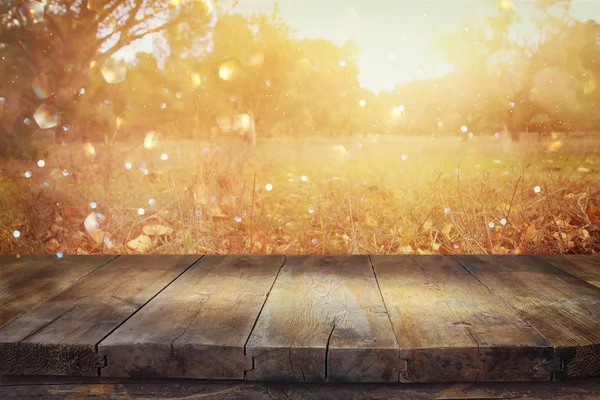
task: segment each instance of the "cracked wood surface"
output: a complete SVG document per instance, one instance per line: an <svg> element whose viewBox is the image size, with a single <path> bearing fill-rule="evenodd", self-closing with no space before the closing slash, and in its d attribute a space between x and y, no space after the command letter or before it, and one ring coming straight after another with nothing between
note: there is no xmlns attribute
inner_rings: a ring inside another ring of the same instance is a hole
<svg viewBox="0 0 600 400"><path fill-rule="evenodd" d="M595 286L600 288L600 258L593 257L582 255L557 256L555 255L541 255L537 257L565 271L570 274L579 278Z"/></svg>
<svg viewBox="0 0 600 400"><path fill-rule="evenodd" d="M101 256L95 255L87 256L69 255L62 258L43 256L22 256L18 258L13 255L0 255L0 328L33 308L39 304L65 290L86 275L113 259L116 256Z"/></svg>
<svg viewBox="0 0 600 400"><path fill-rule="evenodd" d="M246 354L254 358L254 369L247 373L246 378L251 380L324 381L383 382L397 381L399 370L405 366L399 356L399 348L377 285L368 256L355 255L351 256L334 255L328 256L288 256L280 272L247 344Z"/></svg>
<svg viewBox="0 0 600 400"><path fill-rule="evenodd" d="M140 311L99 344L99 353L106 357L107 366L101 370L102 376L115 377L168 377L214 379L243 379L245 371L252 369L252 359L244 355L244 347L266 298L284 261L284 256L206 256L151 301Z"/></svg>
<svg viewBox="0 0 600 400"><path fill-rule="evenodd" d="M561 358L561 370L554 373L557 379L572 378L581 378L600 375L600 289L579 279L560 269L534 256L454 256L458 261L485 286L503 299L505 303L516 311L522 319L532 326L552 344L555 349L555 356Z"/></svg>
<svg viewBox="0 0 600 400"><path fill-rule="evenodd" d="M600 376L600 289L597 284L599 256L372 256L373 266L367 256L287 256L228 256L186 256L68 256L60 260L53 256L0 256L0 316L9 321L0 327L0 379L3 374L73 375L78 376L174 377L294 381L412 382L493 380L558 379Z"/></svg>
<svg viewBox="0 0 600 400"><path fill-rule="evenodd" d="M69 288L6 325L0 329L0 374L63 375L88 376L97 376L101 364L95 347L101 340L130 316L199 258L198 256L120 256L85 276Z"/></svg>
<svg viewBox="0 0 600 400"><path fill-rule="evenodd" d="M400 381L407 382L502 380L518 381L541 380L550 380L553 366L553 349L547 341L526 323L498 297L474 278L451 257L443 256L383 256L371 256L375 273L401 349L401 357L407 360L407 371L400 374Z"/></svg>

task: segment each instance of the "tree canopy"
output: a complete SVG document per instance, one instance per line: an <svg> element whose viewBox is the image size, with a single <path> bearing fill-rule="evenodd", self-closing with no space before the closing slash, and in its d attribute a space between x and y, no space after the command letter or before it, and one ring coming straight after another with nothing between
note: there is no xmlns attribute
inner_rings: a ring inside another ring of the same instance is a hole
<svg viewBox="0 0 600 400"><path fill-rule="evenodd" d="M198 138L219 135L247 135L251 131L263 137L286 134L298 137L309 135L334 136L362 133L437 134L493 133L505 127L514 133L530 130L596 130L600 125L600 115L596 112L600 96L600 25L595 21L578 22L569 15L569 1L536 1L532 33L516 35L515 28L522 20L509 0L500 1L494 15L471 15L456 32L441 32L435 46L455 70L441 77L399 84L395 89L375 94L359 85L358 46L350 41L340 45L324 39L303 39L282 19L276 2L268 11L248 15L236 13L235 5L189 0L74 0L16 1L0 0L0 98L1 138L7 148L39 129L84 140L137 138L168 125L175 128L169 132L178 137ZM143 38L152 38L156 46L152 54L127 51Z"/></svg>

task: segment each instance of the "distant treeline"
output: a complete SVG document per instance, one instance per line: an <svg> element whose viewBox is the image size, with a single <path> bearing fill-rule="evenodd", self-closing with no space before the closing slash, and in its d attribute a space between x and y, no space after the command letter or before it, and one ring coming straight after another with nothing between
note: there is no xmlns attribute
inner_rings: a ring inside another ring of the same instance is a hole
<svg viewBox="0 0 600 400"><path fill-rule="evenodd" d="M519 19L510 1L500 1L495 15L469 21L461 30L440 36L435 46L455 70L445 76L398 85L393 91L376 94L359 86L357 60L360 50L352 41L340 46L322 39L299 39L281 17L276 4L271 11L245 16L218 4L210 10L206 3L196 1L134 0L132 5L122 0L100 0L89 3L58 0L45 7L41 3L0 0L0 111L2 148L20 148L12 156L22 151L27 138L43 128L42 135L90 140L139 138L152 129L173 137L189 138L222 135L245 135L256 130L257 136L302 135L339 136L367 133L389 133L424 135L480 135L508 129L517 141L519 132L574 131L600 131L600 26L596 21L579 22L569 16L569 1L536 1L535 32L529 37L513 37L510 32ZM155 36L155 54L138 53L130 64L114 60L125 48L146 35Z"/></svg>

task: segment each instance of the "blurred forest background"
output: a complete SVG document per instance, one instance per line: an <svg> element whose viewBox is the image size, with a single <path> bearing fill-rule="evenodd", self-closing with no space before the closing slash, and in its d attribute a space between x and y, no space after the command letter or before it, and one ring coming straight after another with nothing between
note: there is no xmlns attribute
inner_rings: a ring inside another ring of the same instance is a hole
<svg viewBox="0 0 600 400"><path fill-rule="evenodd" d="M172 138L206 138L217 135L244 135L252 142L255 131L259 137L292 136L344 137L358 134L477 135L507 131L516 141L523 132L550 132L597 131L600 127L600 25L595 20L581 21L570 16L570 1L536 0L528 34L515 34L513 29L523 22L511 0L500 0L492 15L469 14L460 31L439 33L434 46L454 70L442 76L399 84L392 90L375 93L359 85L357 59L361 51L352 40L339 45L324 39L299 38L278 12L277 4L259 13L236 13L237 2L201 0L0 0L0 79L1 155L16 156L36 151L31 139L42 128L41 136L70 141L98 141L142 138L152 129ZM139 40L151 36L154 50L150 53L130 51Z"/></svg>
<svg viewBox="0 0 600 400"><path fill-rule="evenodd" d="M600 253L600 1L445 1L284 0L280 4L260 0L147 0L0 0L0 253L118 253L276 253L447 254ZM349 30L334 34L337 15Z"/></svg>

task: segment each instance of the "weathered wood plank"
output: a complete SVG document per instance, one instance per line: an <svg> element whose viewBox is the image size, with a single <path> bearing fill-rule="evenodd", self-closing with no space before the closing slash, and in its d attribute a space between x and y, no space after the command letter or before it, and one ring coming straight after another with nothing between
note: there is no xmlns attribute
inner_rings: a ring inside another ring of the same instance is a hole
<svg viewBox="0 0 600 400"><path fill-rule="evenodd" d="M480 381L495 381L550 380L554 350L547 341L517 316L515 312L466 271L450 256L385 256L372 256L375 273L401 349L401 358L407 359L407 371L399 375L402 382Z"/></svg>
<svg viewBox="0 0 600 400"><path fill-rule="evenodd" d="M0 328L44 301L65 290L86 275L116 257L111 255L107 256L93 255L88 256L68 255L61 259L54 256L39 256L29 255L17 257L13 255L0 255Z"/></svg>
<svg viewBox="0 0 600 400"><path fill-rule="evenodd" d="M89 376L97 375L101 362L95 347L103 338L130 316L199 258L198 256L121 256L91 273L66 290L0 329L0 374L62 375Z"/></svg>
<svg viewBox="0 0 600 400"><path fill-rule="evenodd" d="M277 274L283 263L285 256L206 256L134 316L99 344L99 354L106 356L107 366L101 370L102 377L168 377L214 379L243 379L245 371L252 369L252 359L244 355L244 347Z"/></svg>
<svg viewBox="0 0 600 400"><path fill-rule="evenodd" d="M509 384L497 382L409 384L377 383L289 383L269 382L189 380L171 379L149 379L83 378L51 377L41 380L36 377L0 377L0 399L30 399L35 398L54 399L130 399L134 398L173 400L191 399L213 400L280 399L328 400L343 399L347 400L382 399L406 400L511 399L546 400L568 400L597 399L600 392L600 379L593 379L551 382L513 382Z"/></svg>
<svg viewBox="0 0 600 400"><path fill-rule="evenodd" d="M595 286L600 288L600 260L599 260L587 255L541 255L537 257L563 270L568 273L577 277Z"/></svg>
<svg viewBox="0 0 600 400"><path fill-rule="evenodd" d="M562 358L562 369L554 375L558 379L600 376L600 289L593 286L533 256L454 256L457 260L487 287L497 295L501 296L506 303L517 312L519 316L546 338L555 348L555 356Z"/></svg>
<svg viewBox="0 0 600 400"><path fill-rule="evenodd" d="M280 272L246 347L246 354L254 358L254 369L247 373L246 378L253 380L303 381L351 381L358 382L381 381L397 381L399 370L405 366L399 358L399 349L369 261L368 256L288 256Z"/></svg>

